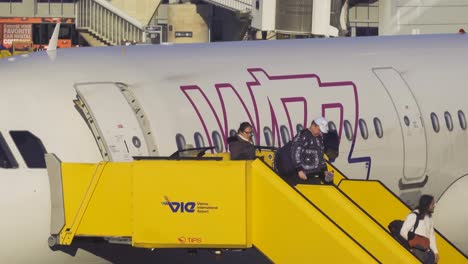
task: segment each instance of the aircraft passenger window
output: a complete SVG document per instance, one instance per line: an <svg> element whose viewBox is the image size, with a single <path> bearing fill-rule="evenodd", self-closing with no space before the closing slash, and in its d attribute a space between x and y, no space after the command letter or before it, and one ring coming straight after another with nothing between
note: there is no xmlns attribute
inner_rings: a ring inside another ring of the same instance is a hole
<svg viewBox="0 0 468 264"><path fill-rule="evenodd" d="M263 131L264 133L265 142L267 146L272 146L272 132L270 128L268 127L264 127Z"/></svg>
<svg viewBox="0 0 468 264"><path fill-rule="evenodd" d="M445 122L446 120L446 125L448 130L451 131L453 130L453 121L451 115L447 110L444 114Z"/></svg>
<svg viewBox="0 0 468 264"><path fill-rule="evenodd" d="M329 121L328 124L328 129L331 131L336 131L336 126L334 122L333 121Z"/></svg>
<svg viewBox="0 0 468 264"><path fill-rule="evenodd" d="M380 119L376 117L376 118L373 119L373 121L377 137L380 138L384 137L383 136L383 130L382 125Z"/></svg>
<svg viewBox="0 0 468 264"><path fill-rule="evenodd" d="M361 135L363 139L368 139L369 133L368 135L368 130L367 125L365 121L366 120L360 119L359 122L359 126Z"/></svg>
<svg viewBox="0 0 468 264"><path fill-rule="evenodd" d="M299 124L298 125L297 123L296 128L297 133L298 133L304 129L303 125Z"/></svg>
<svg viewBox="0 0 468 264"><path fill-rule="evenodd" d="M47 153L45 148L40 139L28 131L10 131L11 136L23 158L28 168L46 168L45 159L44 154Z"/></svg>
<svg viewBox="0 0 468 264"><path fill-rule="evenodd" d="M217 131L213 131L212 134L213 141L216 153L217 151L218 153L223 152L224 148L221 136L219 132Z"/></svg>
<svg viewBox="0 0 468 264"><path fill-rule="evenodd" d="M254 131L253 130L251 136L252 134L252 138L251 138L254 145L257 145L256 136Z"/></svg>
<svg viewBox="0 0 468 264"><path fill-rule="evenodd" d="M11 151L2 134L0 132L0 167L8 169L13 168L18 168L18 164L13 155Z"/></svg>
<svg viewBox="0 0 468 264"><path fill-rule="evenodd" d="M438 133L440 131L440 127L439 122L437 115L433 112L431 114L431 119L433 128L436 133Z"/></svg>
<svg viewBox="0 0 468 264"><path fill-rule="evenodd" d="M408 117L406 116L404 116L404 122L406 126L409 126L410 125L410 121Z"/></svg>
<svg viewBox="0 0 468 264"><path fill-rule="evenodd" d="M350 141L352 141L354 136L353 137L353 132L351 124L348 120L345 120L344 122L344 126L346 138Z"/></svg>
<svg viewBox="0 0 468 264"><path fill-rule="evenodd" d="M289 131L286 126L282 125L280 128L281 137L284 144L285 144L290 141L290 138Z"/></svg>
<svg viewBox="0 0 468 264"><path fill-rule="evenodd" d="M196 148L200 148L205 147L205 143L202 135L200 134L202 133L196 132L194 135L194 139Z"/></svg>
<svg viewBox="0 0 468 264"><path fill-rule="evenodd" d="M236 130L232 129L231 129L229 133L230 138L231 137L234 136L238 135L237 134Z"/></svg>
<svg viewBox="0 0 468 264"><path fill-rule="evenodd" d="M185 148L186 142L184 136L181 134L177 134L176 137L176 141L177 149L179 150L183 150Z"/></svg>
<svg viewBox="0 0 468 264"><path fill-rule="evenodd" d="M459 110L458 113L459 120L461 128L464 130L466 130L467 126L467 124L465 116L463 111Z"/></svg>

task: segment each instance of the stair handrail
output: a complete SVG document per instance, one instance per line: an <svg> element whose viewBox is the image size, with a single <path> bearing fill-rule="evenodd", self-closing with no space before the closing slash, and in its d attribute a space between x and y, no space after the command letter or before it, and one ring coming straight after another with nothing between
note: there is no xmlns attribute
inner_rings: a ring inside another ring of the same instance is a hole
<svg viewBox="0 0 468 264"><path fill-rule="evenodd" d="M233 4L229 5L226 1L208 0L204 0L207 2L209 2L215 4L220 5L232 10L236 10L242 12L246 12L244 11L250 12L252 9L253 4L253 0L231 0L229 1ZM241 7L243 4L244 9L240 9L237 7Z"/></svg>
<svg viewBox="0 0 468 264"><path fill-rule="evenodd" d="M134 18L128 15L114 6L108 2L104 0L92 0L97 3L103 7L107 9L118 16L123 19L142 30L144 30L144 25L140 22Z"/></svg>

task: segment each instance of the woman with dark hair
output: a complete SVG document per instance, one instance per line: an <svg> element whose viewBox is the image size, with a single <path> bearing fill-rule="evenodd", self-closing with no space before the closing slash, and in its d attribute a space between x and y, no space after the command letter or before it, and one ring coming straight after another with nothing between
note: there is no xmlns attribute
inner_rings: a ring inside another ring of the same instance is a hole
<svg viewBox="0 0 468 264"><path fill-rule="evenodd" d="M231 160L251 160L255 159L255 148L252 141L253 131L251 124L247 122L241 123L236 135L228 138L229 149L231 154Z"/></svg>
<svg viewBox="0 0 468 264"><path fill-rule="evenodd" d="M439 259L438 251L436 244L434 226L432 216L435 206L435 200L433 196L429 195L422 195L420 198L418 207L407 216L401 228L400 235L409 242L410 248L414 255L425 264L430 264L437 263ZM424 242L416 242L416 240ZM428 243L428 246L423 245Z"/></svg>

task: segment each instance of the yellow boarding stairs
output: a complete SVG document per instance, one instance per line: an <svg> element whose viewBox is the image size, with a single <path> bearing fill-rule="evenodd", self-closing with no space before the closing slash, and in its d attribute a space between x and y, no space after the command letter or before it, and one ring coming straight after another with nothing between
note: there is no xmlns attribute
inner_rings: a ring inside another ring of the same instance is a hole
<svg viewBox="0 0 468 264"><path fill-rule="evenodd" d="M385 227L392 219L403 219L410 210L379 182L347 180L335 167L335 185L299 185L292 189L271 168L273 153L266 151L257 154L264 156L264 161L229 161L226 153L196 160L144 159L131 162L103 162L95 164L62 163L52 153L45 156L51 187L52 212L51 235L49 245L70 245L76 237L102 237L110 242L127 243L134 247L153 248L200 248L241 249L255 246L274 263L310 263L311 259L333 263L419 263L412 254L391 237ZM442 263L467 263L467 258L442 237L438 236L438 244Z"/></svg>
<svg viewBox="0 0 468 264"><path fill-rule="evenodd" d="M342 172L328 162L328 169L335 172L334 184L341 193L348 198L348 201L358 206L371 218L377 223L383 227L387 227L390 222L396 219L404 220L407 215L411 212L411 209L406 205L389 189L379 181L373 180L357 180L347 179ZM439 251L440 261L437 263L468 263L467 257L445 237L441 233L436 230L436 235L437 247ZM320 200L333 199L333 197L319 189L310 188L306 185L302 185L297 187L303 194L318 203ZM336 203L334 208L324 208L325 212L332 214L343 213L339 211L345 210L346 202L341 204ZM348 221L339 222L342 226L351 225L355 219L348 219ZM354 226L350 227L351 232L357 232ZM328 207L331 204L327 203Z"/></svg>

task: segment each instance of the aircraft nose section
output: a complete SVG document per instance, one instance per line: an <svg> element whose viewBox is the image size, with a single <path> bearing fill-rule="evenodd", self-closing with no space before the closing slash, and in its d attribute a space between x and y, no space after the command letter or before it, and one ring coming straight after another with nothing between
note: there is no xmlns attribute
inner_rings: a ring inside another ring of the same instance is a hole
<svg viewBox="0 0 468 264"><path fill-rule="evenodd" d="M435 228L440 232L467 256L468 252L468 244L465 239L468 235L465 225L468 221L468 207L464 204L468 199L468 175L465 175L452 184L444 193L436 204L434 215Z"/></svg>

